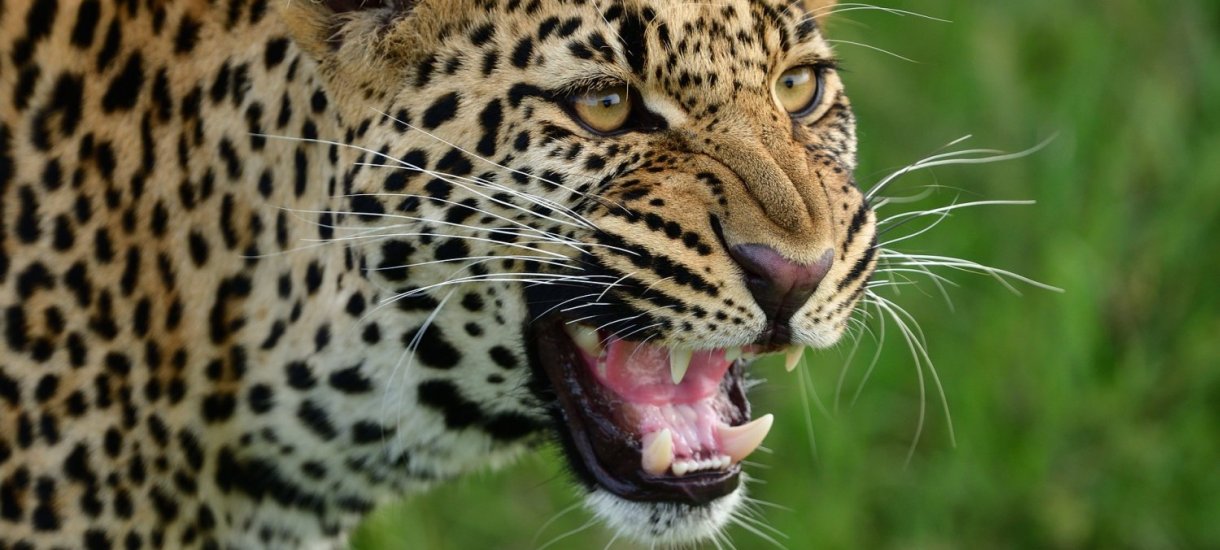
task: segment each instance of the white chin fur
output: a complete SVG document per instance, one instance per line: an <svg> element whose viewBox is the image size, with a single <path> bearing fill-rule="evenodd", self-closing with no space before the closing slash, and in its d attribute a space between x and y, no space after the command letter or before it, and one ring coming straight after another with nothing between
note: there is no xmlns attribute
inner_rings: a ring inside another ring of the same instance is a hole
<svg viewBox="0 0 1220 550"><path fill-rule="evenodd" d="M586 497L585 506L600 520L619 535L646 544L664 546L683 545L708 540L722 532L743 500L745 491L743 482L735 491L701 507L675 503L649 503L626 500L599 488Z"/></svg>

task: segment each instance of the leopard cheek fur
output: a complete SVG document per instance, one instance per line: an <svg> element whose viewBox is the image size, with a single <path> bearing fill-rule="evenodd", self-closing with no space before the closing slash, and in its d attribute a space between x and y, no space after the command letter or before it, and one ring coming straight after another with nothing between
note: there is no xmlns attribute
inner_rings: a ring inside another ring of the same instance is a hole
<svg viewBox="0 0 1220 550"><path fill-rule="evenodd" d="M789 57L832 58L811 17L827 4L736 0L722 9L653 7L654 2L439 2L175 2L157 5L41 0L0 5L0 216L0 542L12 547L283 546L335 543L378 502L489 466L505 464L556 429L551 391L529 366L527 284L571 282L581 268L621 285L613 291L621 330L676 345L729 345L755 338L768 323L723 246L758 242L805 263L832 249L834 261L822 285L786 327L790 341L823 347L836 341L873 267L873 214L854 185L855 124L837 76L828 77L826 111L815 119L792 121L769 100L773 65ZM602 138L578 126L555 102L553 84L581 78L595 61L640 84L667 130ZM721 530L743 496L741 489L705 507L630 502L592 486L588 505L611 525L644 540L679 542L708 538Z"/></svg>

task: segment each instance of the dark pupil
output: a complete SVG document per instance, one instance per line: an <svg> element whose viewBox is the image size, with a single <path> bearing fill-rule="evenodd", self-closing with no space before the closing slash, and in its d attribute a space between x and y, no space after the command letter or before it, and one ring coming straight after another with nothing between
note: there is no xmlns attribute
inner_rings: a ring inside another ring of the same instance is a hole
<svg viewBox="0 0 1220 550"><path fill-rule="evenodd" d="M617 95L608 95L603 98L601 102L604 108L608 108L612 107L617 104L619 100Z"/></svg>
<svg viewBox="0 0 1220 550"><path fill-rule="evenodd" d="M793 88L795 86L796 82L796 78L794 76L790 76L785 79L785 86L789 88Z"/></svg>

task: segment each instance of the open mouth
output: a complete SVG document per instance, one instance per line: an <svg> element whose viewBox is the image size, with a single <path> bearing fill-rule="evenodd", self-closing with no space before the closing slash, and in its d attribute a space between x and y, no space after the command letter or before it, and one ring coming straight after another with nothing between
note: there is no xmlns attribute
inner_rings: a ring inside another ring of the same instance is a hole
<svg viewBox="0 0 1220 550"><path fill-rule="evenodd" d="M743 376L745 365L764 352L786 351L790 367L800 355L801 348L766 350L756 346L697 350L673 348L620 339L587 325L568 322L559 316L551 316L532 323L534 357L551 384L561 408L564 434L573 466L603 488L627 500L655 502L662 501L703 504L733 492L738 486L742 460L758 448L771 427L772 418L769 414L751 421Z"/></svg>

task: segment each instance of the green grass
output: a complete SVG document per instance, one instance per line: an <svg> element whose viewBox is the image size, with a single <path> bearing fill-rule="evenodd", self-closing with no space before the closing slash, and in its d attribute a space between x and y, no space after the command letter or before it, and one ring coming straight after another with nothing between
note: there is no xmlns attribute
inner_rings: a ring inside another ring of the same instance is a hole
<svg viewBox="0 0 1220 550"><path fill-rule="evenodd" d="M915 364L891 326L876 368L854 405L851 399L876 346L867 336L850 366L838 408L835 387L850 346L810 354L808 373L829 414L803 403L799 380L771 364L756 369L771 381L752 395L757 409L779 417L752 495L792 510L766 509L767 522L786 535L786 548L1187 548L1220 547L1220 173L1220 4L1211 0L1011 1L932 0L889 4L953 20L949 24L859 11L832 22L831 37L867 43L919 61L913 64L846 43L839 46L860 124L862 186L969 133L972 145L1019 151L1057 133L1052 145L1029 158L999 164L946 168L903 178L892 191L909 195L932 183L943 187L916 207L979 199L1037 199L1038 205L964 210L901 250L963 257L1015 271L1066 289L1062 294L1023 287L1017 297L986 277L952 273L951 310L930 283L886 295L919 319L949 401L957 444L952 446L938 397L929 386L923 436L907 464L921 403ZM355 548L533 548L589 520L580 509L542 526L578 499L552 451L500 472L469 478L377 513L352 541ZM595 526L555 545L561 548L601 548L612 535ZM739 548L767 548L762 539L737 528L731 534ZM813 458L804 418L809 411L818 455Z"/></svg>

